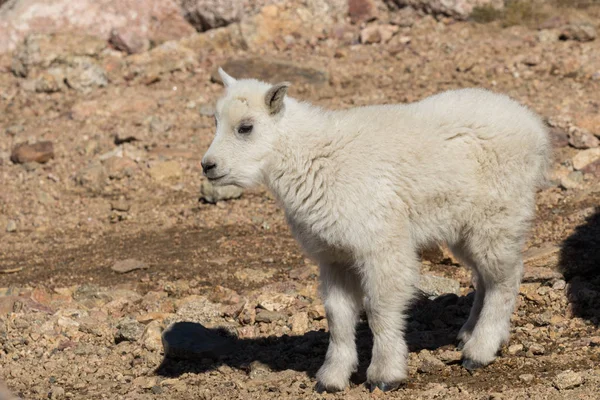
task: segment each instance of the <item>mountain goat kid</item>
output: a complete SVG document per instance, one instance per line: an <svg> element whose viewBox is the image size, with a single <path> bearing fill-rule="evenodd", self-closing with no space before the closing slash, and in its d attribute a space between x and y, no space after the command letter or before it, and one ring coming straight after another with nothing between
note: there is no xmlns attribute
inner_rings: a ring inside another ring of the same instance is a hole
<svg viewBox="0 0 600 400"><path fill-rule="evenodd" d="M237 80L219 69L227 93L216 104L217 133L201 164L205 175L215 185L236 185L244 187L265 183L283 206L290 228L307 253L320 264L321 286L331 338L324 363L317 374L317 390L343 391L358 363L354 329L363 306L374 337L372 360L366 374L370 389L393 390L407 377L407 347L403 334L407 310L419 278L419 249L433 242L447 242L454 254L473 269L477 287L471 314L457 337L462 342L463 366L471 370L489 364L509 335L510 320L522 276L522 247L534 210L536 189L544 182L550 159L550 145L545 127L535 114L508 97L476 88L444 92L412 104L378 105L331 112L286 96L288 82L274 85L251 79Z"/></svg>

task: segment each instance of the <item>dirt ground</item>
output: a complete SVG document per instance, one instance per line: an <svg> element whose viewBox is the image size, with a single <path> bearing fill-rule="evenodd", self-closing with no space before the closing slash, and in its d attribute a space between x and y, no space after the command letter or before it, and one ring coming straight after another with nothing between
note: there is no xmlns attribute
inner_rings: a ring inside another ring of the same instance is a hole
<svg viewBox="0 0 600 400"><path fill-rule="evenodd" d="M461 22L414 13L387 43L361 44L356 41L362 27L354 24L299 39L289 47L266 46L259 51L223 45L204 54L190 54L185 41L173 42L169 52L127 56L109 49L90 50L95 64L104 70L108 83L77 86L75 77L55 82L55 71L42 60L50 54L69 65L78 45L88 50L98 44L91 39L44 37L35 43L42 57L29 57L27 76L15 74L14 54L0 56L0 379L20 398L125 399L401 398L409 399L600 399L600 161L583 165L581 159L600 158L596 136L600 137L600 40L559 40L564 25L585 19L597 24L597 8L581 10L559 8L541 22L546 25ZM511 95L546 118L556 147L552 183L539 193L537 214L526 249L526 273L513 323L511 340L495 363L472 374L461 367L454 337L467 316L473 296L469 272L447 255L424 260L422 273L459 282L457 293L416 299L408 324L410 379L395 393L369 393L364 384L371 338L365 319L360 323L358 338L361 365L347 391L335 394L316 394L314 376L324 357L328 340L327 325L318 294L318 270L298 249L273 198L263 188L244 192L240 198L211 204L199 201L202 178L200 161L214 134L212 108L223 87L211 78L217 65L260 56L259 69L292 81L289 94L332 109L379 103L412 102L446 89L478 86ZM12 150L18 143L52 141L55 157L46 163L10 161ZM111 268L125 259L136 259L144 267L125 274Z"/></svg>

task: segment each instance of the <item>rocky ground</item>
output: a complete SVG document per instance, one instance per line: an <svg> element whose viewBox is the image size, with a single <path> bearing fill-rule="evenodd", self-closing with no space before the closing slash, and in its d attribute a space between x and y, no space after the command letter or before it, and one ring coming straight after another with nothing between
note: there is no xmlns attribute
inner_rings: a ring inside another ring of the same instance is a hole
<svg viewBox="0 0 600 400"><path fill-rule="evenodd" d="M31 35L0 59L0 378L14 394L25 399L353 398L460 399L598 399L600 384L600 40L596 39L598 7L574 8L563 2L540 8L477 9L469 20L426 13L414 2L415 8L384 7L384 3L350 1L371 6L340 11L328 2L277 1L260 7L232 24L130 52L109 38L70 33ZM213 106L222 89L214 72L219 64L236 77L251 76L293 82L289 94L333 109L385 102L411 102L445 89L478 86L509 94L541 114L548 122L556 149L551 184L539 193L537 216L525 250L526 270L510 341L495 364L472 374L462 368L454 339L472 304L470 273L441 248L424 253L422 297L415 301L408 327L410 380L397 393L369 393L363 385L371 338L365 320L359 326L360 367L350 388L339 394L316 394L314 375L324 357L328 339L326 319L317 293L318 269L301 254L271 196L264 191L214 190L201 176L200 160L213 137ZM0 387L0 399L10 398Z"/></svg>

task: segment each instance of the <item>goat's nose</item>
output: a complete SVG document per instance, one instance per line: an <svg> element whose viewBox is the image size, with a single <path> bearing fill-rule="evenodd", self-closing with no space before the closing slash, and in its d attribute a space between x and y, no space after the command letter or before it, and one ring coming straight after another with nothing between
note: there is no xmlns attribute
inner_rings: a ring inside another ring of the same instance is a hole
<svg viewBox="0 0 600 400"><path fill-rule="evenodd" d="M209 172L211 170L215 168L216 168L216 163L215 161L211 159L206 159L208 160L203 160L201 163L203 170L205 174Z"/></svg>

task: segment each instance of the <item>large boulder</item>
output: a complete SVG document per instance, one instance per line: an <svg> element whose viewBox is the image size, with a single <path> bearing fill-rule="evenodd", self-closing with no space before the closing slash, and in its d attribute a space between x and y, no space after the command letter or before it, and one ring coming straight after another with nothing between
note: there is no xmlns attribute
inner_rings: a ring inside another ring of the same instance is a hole
<svg viewBox="0 0 600 400"><path fill-rule="evenodd" d="M32 33L50 34L58 32L75 31L81 34L93 35L112 42L120 49L130 52L144 51L151 44L160 43L192 34L195 30L184 18L177 3L173 0L9 0L0 6L0 53L13 50L22 39Z"/></svg>

